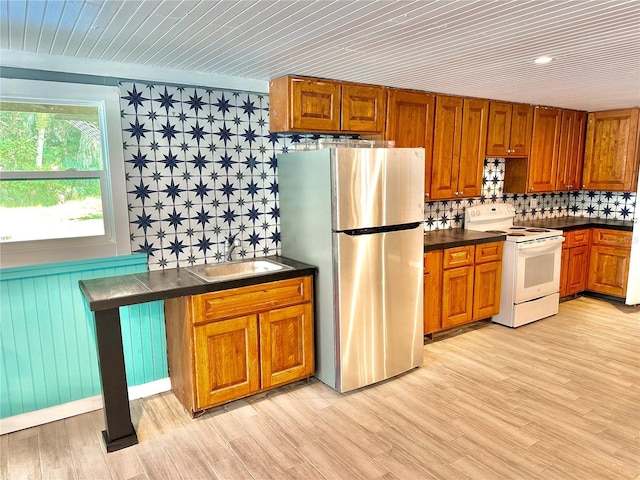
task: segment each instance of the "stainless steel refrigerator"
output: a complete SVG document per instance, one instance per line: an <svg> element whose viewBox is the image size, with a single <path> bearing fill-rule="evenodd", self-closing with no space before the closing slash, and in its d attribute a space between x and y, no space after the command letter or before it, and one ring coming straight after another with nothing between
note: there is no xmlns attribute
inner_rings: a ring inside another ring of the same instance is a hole
<svg viewBox="0 0 640 480"><path fill-rule="evenodd" d="M423 353L423 266L424 150L399 148L328 148L284 154L278 157L278 166L282 255L319 266L315 299L316 377L339 392L345 392L389 378L421 365Z"/></svg>

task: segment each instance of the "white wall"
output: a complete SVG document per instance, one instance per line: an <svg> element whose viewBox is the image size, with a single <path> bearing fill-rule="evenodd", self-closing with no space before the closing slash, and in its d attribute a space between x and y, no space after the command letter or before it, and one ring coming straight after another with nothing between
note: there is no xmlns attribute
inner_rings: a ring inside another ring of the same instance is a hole
<svg viewBox="0 0 640 480"><path fill-rule="evenodd" d="M634 216L634 227L631 254L627 291L626 304L633 305L640 304L640 206L636 205ZM640 173L639 171L638 190L636 198L640 198Z"/></svg>
<svg viewBox="0 0 640 480"><path fill-rule="evenodd" d="M155 82L207 86L261 93L268 93L268 81L214 74L174 69L151 67L142 65L113 62L20 52L1 49L0 56L2 67L12 67L77 74L95 75L123 79L131 79Z"/></svg>

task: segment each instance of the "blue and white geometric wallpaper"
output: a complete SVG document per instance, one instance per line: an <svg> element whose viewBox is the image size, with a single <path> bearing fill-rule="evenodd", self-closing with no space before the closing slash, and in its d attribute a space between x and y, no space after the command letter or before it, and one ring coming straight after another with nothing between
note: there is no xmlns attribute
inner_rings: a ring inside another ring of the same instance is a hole
<svg viewBox="0 0 640 480"><path fill-rule="evenodd" d="M280 254L280 229L278 200L277 155L287 150L287 146L306 137L298 134L285 135L269 133L268 95L201 87L121 82L120 87L126 182L132 252L149 254L149 268L153 270L222 261L227 240L235 234L241 241L241 248L235 251L236 259ZM517 220L554 217L566 215L599 218L631 219L635 208L636 194L604 192L581 192L522 195L503 194L504 159L485 159L483 194L480 198L425 203L425 230L463 227L465 206L478 203L504 201L517 205Z"/></svg>
<svg viewBox="0 0 640 480"><path fill-rule="evenodd" d="M286 150L289 143L316 136L270 134L268 127L268 95L198 87L181 87L140 83L120 82L120 95L131 246L133 253L148 253L150 270L223 261L226 243L232 235L241 240L241 246L234 254L235 259L279 254L280 248L277 166L277 155Z"/></svg>

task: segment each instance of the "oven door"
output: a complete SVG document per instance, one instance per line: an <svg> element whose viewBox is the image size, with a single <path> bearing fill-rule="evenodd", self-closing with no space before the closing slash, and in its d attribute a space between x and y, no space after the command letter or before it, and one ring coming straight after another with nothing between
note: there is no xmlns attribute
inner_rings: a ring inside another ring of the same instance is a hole
<svg viewBox="0 0 640 480"><path fill-rule="evenodd" d="M560 280L561 248L564 237L554 237L540 241L517 243L516 248L516 258L515 303L519 303L559 292Z"/></svg>

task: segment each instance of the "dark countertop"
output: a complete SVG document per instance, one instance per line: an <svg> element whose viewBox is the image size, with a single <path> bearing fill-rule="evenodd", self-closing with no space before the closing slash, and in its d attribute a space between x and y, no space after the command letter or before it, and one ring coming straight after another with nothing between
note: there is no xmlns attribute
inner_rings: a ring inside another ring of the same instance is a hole
<svg viewBox="0 0 640 480"><path fill-rule="evenodd" d="M500 241L505 241L505 235L468 230L459 228L453 229L444 229L425 232L424 237L424 252L462 246Z"/></svg>
<svg viewBox="0 0 640 480"><path fill-rule="evenodd" d="M585 228L599 228L629 231L633 231L633 221L629 220L614 220L580 217L566 216L562 217L535 220L531 220L523 222L515 222L514 225L524 225L537 228L542 228L557 229L567 231Z"/></svg>
<svg viewBox="0 0 640 480"><path fill-rule="evenodd" d="M317 267L280 256L263 257L292 267L292 269L276 271L269 273L216 282L208 282L183 269L178 268L84 280L79 281L80 288L92 311L107 310L123 306L189 295L199 294L269 282L309 275L314 275L317 271Z"/></svg>

